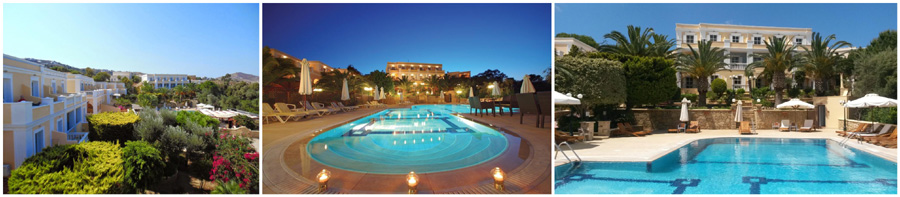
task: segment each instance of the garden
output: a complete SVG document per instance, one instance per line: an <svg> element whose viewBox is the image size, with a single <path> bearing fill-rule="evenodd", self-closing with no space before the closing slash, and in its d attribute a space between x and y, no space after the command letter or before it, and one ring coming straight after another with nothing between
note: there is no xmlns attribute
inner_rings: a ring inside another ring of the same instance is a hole
<svg viewBox="0 0 900 197"><path fill-rule="evenodd" d="M581 99L582 105L556 107L573 111L570 115L559 116L559 128L563 131L576 131L581 121L609 121L614 125L620 122L634 122L632 108L663 109L675 109L681 106L673 104L684 99L691 100L693 108L716 109L731 109L735 100L742 100L746 103L759 104L765 108L771 108L783 101L782 96L811 100L815 97L840 95L840 85L844 84L856 98L870 92L896 99L896 30L884 31L866 47L850 51L848 56L838 53L837 48L852 46L846 42L837 40L834 35L825 36L815 31L810 46L801 46L790 44L787 38L768 37L764 45L769 53L754 54L754 58L761 59L748 65L744 74L755 79L756 83L750 83L750 89L729 88L725 80L713 77L727 65L724 60L729 57L722 48L712 47L710 41L701 41L696 45L689 44L683 48L675 48L677 42L665 35L655 33L652 28L628 26L626 34L615 30L603 36L614 44L599 44L589 36L561 32L557 37L572 37L594 48L593 53L573 45L567 55L556 57L555 82L556 92L569 93ZM860 109L849 118L869 121L877 121L896 124L896 108ZM694 79L698 94L684 94L677 84L676 72Z"/></svg>
<svg viewBox="0 0 900 197"><path fill-rule="evenodd" d="M90 142L49 147L30 157L11 174L8 182L10 194L182 194L186 193L205 194L259 194L259 154L251 145L249 137L231 135L218 128L219 120L194 111L145 110L137 114L122 112L108 112L88 116Z"/></svg>

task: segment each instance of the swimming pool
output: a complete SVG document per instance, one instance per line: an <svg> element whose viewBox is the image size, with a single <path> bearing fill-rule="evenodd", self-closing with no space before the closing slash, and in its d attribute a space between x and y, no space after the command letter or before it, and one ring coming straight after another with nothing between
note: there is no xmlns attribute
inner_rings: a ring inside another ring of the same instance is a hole
<svg viewBox="0 0 900 197"><path fill-rule="evenodd" d="M835 141L824 139L733 138L715 138L694 141L651 162L584 162L579 166L571 163L555 167L555 193L560 194L897 194L897 163L851 148L843 147Z"/></svg>
<svg viewBox="0 0 900 197"><path fill-rule="evenodd" d="M307 151L311 158L325 165L344 170L367 173L386 174L405 174L411 171L422 173L448 171L472 166L493 159L505 151L508 145L507 137L494 129L451 114L462 112L468 113L469 109L468 105L417 105L410 108L387 109L326 131L313 138L307 145Z"/></svg>

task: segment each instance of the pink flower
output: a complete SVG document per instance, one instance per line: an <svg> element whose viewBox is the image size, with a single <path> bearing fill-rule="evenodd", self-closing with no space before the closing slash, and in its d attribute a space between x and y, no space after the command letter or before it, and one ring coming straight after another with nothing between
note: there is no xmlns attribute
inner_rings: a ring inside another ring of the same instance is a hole
<svg viewBox="0 0 900 197"><path fill-rule="evenodd" d="M215 176L213 175L212 175L208 178L211 180L215 180Z"/></svg>

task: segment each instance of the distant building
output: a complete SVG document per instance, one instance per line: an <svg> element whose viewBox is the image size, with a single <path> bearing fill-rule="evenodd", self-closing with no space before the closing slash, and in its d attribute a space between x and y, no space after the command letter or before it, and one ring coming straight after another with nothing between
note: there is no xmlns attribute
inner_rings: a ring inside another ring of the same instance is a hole
<svg viewBox="0 0 900 197"><path fill-rule="evenodd" d="M745 76L745 68L750 64L756 61L762 61L753 54L768 53L765 44L771 36L780 37L787 37L789 44L800 46L808 46L813 32L811 28L776 27L702 23L698 24L676 24L676 46L681 53L690 53L689 45L695 47L702 40L712 40L711 46L724 49L728 58L723 61L728 65L707 80L711 81L717 78L724 78L730 90L742 88L748 91L751 83L755 83L752 88L769 85L769 83L762 80L751 79ZM679 72L677 77L679 86L683 93L697 94L695 78ZM758 68L753 71L755 76L762 72L762 68ZM802 47L798 47L797 51L802 51Z"/></svg>
<svg viewBox="0 0 900 197"><path fill-rule="evenodd" d="M113 82L117 82L121 81L118 79L121 77L125 77L130 78L134 76L138 76L143 75L143 73L137 72L118 71L113 71L109 80L109 81Z"/></svg>
<svg viewBox="0 0 900 197"><path fill-rule="evenodd" d="M317 83L320 78L321 80L322 73L329 72L337 70L343 73L348 71L345 69L336 69L320 61L312 60L306 60L309 64L310 68L310 77L313 83ZM283 52L273 48L270 48L270 52L274 57L279 58L285 58L293 60L295 65L298 67L300 66L302 59L295 57ZM285 78L292 78L296 76L285 76Z"/></svg>
<svg viewBox="0 0 900 197"><path fill-rule="evenodd" d="M386 68L388 75L395 79L399 79L405 76L410 80L414 82L420 83L424 80L432 76L438 76L442 77L446 73L442 68L442 64L426 63L404 62L388 62Z"/></svg>
<svg viewBox="0 0 900 197"><path fill-rule="evenodd" d="M580 51L585 53L588 52L594 52L598 50L574 38L568 37L557 37L554 41L554 48L556 56L563 56L568 54L573 46L578 47Z"/></svg>
<svg viewBox="0 0 900 197"><path fill-rule="evenodd" d="M447 75L452 77L465 78L470 78L471 76L471 72L469 71L459 71L457 72L448 72Z"/></svg>
<svg viewBox="0 0 900 197"><path fill-rule="evenodd" d="M171 88L193 82L188 78L188 75L182 74L145 74L141 76L141 83L148 83L152 84L156 88Z"/></svg>

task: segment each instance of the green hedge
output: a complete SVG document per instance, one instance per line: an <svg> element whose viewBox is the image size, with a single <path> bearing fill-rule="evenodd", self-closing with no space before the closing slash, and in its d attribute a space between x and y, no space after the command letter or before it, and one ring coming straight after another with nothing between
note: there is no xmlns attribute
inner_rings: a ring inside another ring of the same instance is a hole
<svg viewBox="0 0 900 197"><path fill-rule="evenodd" d="M159 181L163 176L166 165L162 157L162 153L149 143L145 141L129 141L123 150L125 177L125 183L131 188L136 189L139 193L153 184L159 183Z"/></svg>
<svg viewBox="0 0 900 197"><path fill-rule="evenodd" d="M176 120L179 126L184 126L188 120L192 121L202 126L207 127L216 128L220 122L218 120L212 117L203 114L197 111L178 111L177 115Z"/></svg>
<svg viewBox="0 0 900 197"><path fill-rule="evenodd" d="M89 139L92 141L108 141L115 142L117 141L123 143L132 139L133 138L134 124L140 119L138 115L132 113L122 112L106 112L103 113L91 115L87 117L90 126Z"/></svg>
<svg viewBox="0 0 900 197"><path fill-rule="evenodd" d="M123 184L124 176L122 150L118 144L109 142L87 142L83 143L61 146L57 146L46 148L41 152L25 160L22 165L13 171L8 181L9 193L14 194L97 194L122 193L126 187Z"/></svg>

